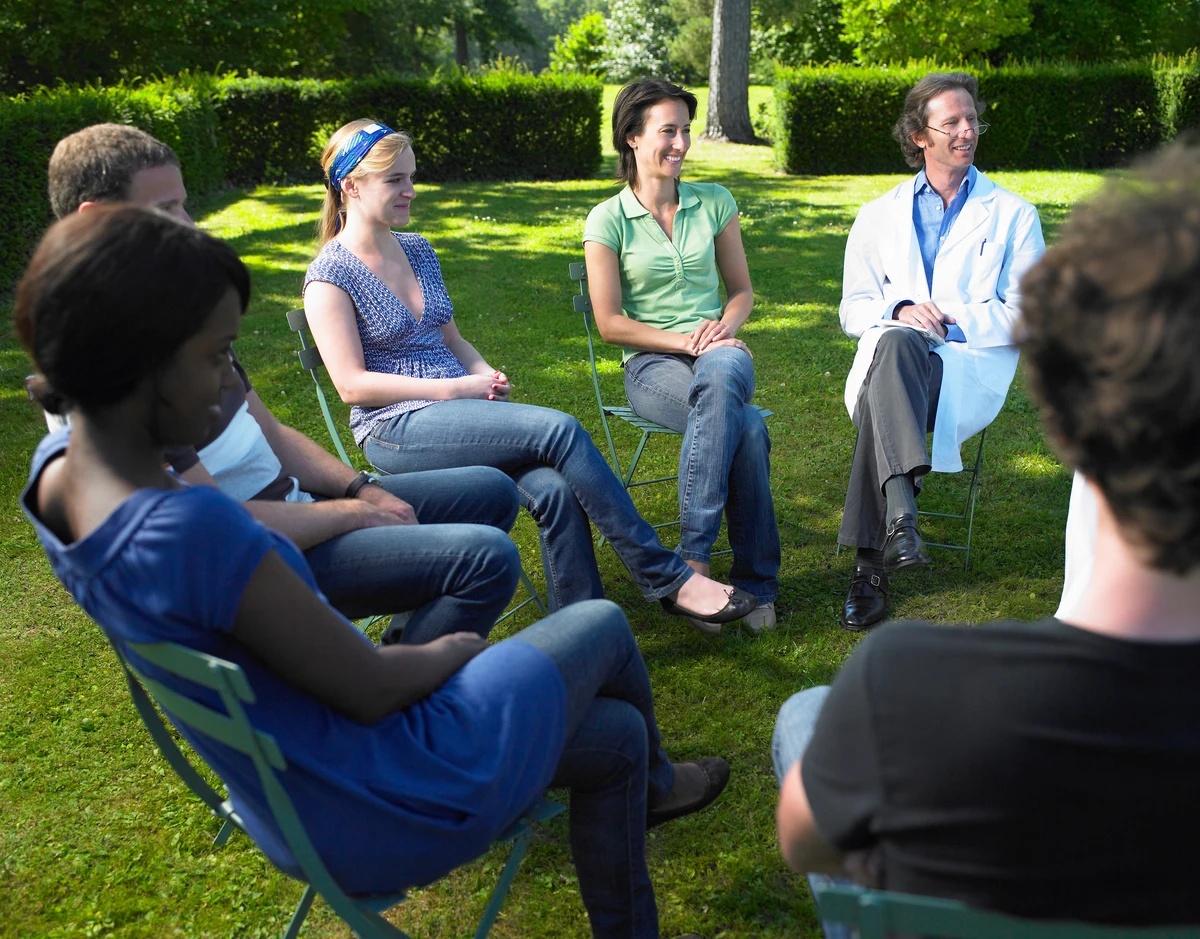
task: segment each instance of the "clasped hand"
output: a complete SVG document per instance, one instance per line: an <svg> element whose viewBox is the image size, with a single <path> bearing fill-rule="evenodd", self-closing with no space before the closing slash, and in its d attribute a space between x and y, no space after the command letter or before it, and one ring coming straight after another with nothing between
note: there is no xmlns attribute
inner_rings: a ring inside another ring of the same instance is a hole
<svg viewBox="0 0 1200 939"><path fill-rule="evenodd" d="M719 320L707 320L693 331L688 338L688 354L699 356L714 348L728 347L739 348L752 355L745 343L735 337L733 332L726 324Z"/></svg>
<svg viewBox="0 0 1200 939"><path fill-rule="evenodd" d="M952 324L956 322L954 318L943 314L937 306L931 301L904 306L895 311L893 318L897 321L922 329L927 330L944 338L947 333L946 324Z"/></svg>
<svg viewBox="0 0 1200 939"><path fill-rule="evenodd" d="M510 392L510 385L508 377L502 371L496 370L492 372L480 375L468 375L458 379L462 393L459 397L504 401L508 400Z"/></svg>

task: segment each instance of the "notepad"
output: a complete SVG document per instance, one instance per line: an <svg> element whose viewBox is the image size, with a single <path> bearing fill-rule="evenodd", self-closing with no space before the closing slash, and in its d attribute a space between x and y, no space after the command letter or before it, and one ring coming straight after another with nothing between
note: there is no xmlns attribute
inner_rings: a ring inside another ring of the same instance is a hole
<svg viewBox="0 0 1200 939"><path fill-rule="evenodd" d="M945 345L946 339L933 331L907 323L896 320L881 320L878 325L883 328L904 328L912 330L918 333L935 346Z"/></svg>

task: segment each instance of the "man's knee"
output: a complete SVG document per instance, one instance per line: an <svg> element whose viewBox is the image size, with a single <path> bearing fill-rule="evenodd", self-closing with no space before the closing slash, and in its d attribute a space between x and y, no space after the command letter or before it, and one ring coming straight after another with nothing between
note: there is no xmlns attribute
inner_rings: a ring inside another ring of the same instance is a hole
<svg viewBox="0 0 1200 939"><path fill-rule="evenodd" d="M567 480L557 470L550 466L541 465L521 474L516 486L531 514L539 525L543 525L567 512L575 510L577 502L574 492Z"/></svg>
<svg viewBox="0 0 1200 939"><path fill-rule="evenodd" d="M802 756L813 734L816 722L829 690L829 686L816 686L793 694L780 709L773 732L772 753L777 778L781 782L791 768Z"/></svg>
<svg viewBox="0 0 1200 939"><path fill-rule="evenodd" d="M479 526L471 533L471 543L472 549L483 564L493 573L511 576L514 588L520 574L521 564L519 550L505 531L489 526Z"/></svg>
<svg viewBox="0 0 1200 939"><path fill-rule="evenodd" d="M929 341L914 329L900 328L884 329L876 345L874 357L875 364L889 359L896 360L905 357L913 357L923 360L928 357Z"/></svg>

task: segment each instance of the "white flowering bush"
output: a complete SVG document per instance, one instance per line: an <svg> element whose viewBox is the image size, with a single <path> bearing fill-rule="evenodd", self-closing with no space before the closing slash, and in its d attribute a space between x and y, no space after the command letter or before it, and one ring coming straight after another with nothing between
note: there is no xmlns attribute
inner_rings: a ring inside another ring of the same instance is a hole
<svg viewBox="0 0 1200 939"><path fill-rule="evenodd" d="M671 77L668 49L674 28L661 3L653 3L646 0L613 0L607 20L607 35L602 62L609 82L622 83L642 77Z"/></svg>

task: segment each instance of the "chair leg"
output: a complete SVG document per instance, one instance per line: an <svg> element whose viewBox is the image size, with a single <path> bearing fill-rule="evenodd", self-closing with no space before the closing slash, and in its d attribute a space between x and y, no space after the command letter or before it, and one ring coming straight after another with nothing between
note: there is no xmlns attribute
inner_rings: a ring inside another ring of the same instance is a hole
<svg viewBox="0 0 1200 939"><path fill-rule="evenodd" d="M483 915L474 934L474 939L486 939L497 917L514 879L528 849L532 835L532 826L525 821L513 840L513 845L502 873L492 893Z"/></svg>
<svg viewBox="0 0 1200 939"><path fill-rule="evenodd" d="M284 939L296 939L310 910L316 895L316 889L311 885L306 885L305 889L294 914L284 935Z"/></svg>
<svg viewBox="0 0 1200 939"><path fill-rule="evenodd" d="M521 582L528 594L526 598L507 611L498 619L497 623L503 622L511 617L524 607L531 603L535 604L543 616L548 615L548 607L542 598L523 567L520 572Z"/></svg>
<svg viewBox="0 0 1200 939"><path fill-rule="evenodd" d="M214 839L212 843L214 847L221 847L226 843L236 827L231 820L225 819Z"/></svg>

